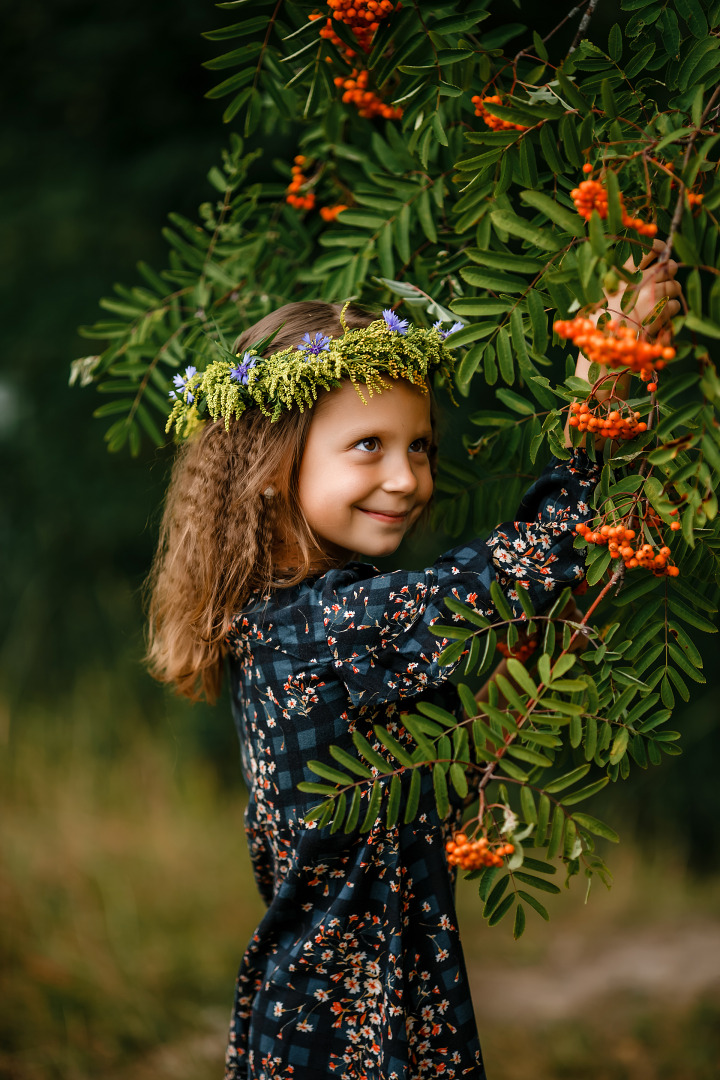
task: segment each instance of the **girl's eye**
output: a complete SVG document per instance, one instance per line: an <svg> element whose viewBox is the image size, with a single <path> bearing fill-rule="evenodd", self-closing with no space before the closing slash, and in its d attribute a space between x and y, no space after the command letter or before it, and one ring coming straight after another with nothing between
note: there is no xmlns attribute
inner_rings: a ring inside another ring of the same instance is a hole
<svg viewBox="0 0 720 1080"><path fill-rule="evenodd" d="M355 447L367 452L375 452L379 447L379 440L375 437L369 437L359 441L359 442L355 444Z"/></svg>
<svg viewBox="0 0 720 1080"><path fill-rule="evenodd" d="M409 450L415 453L428 453L430 445L428 438L421 438L413 441L410 445Z"/></svg>

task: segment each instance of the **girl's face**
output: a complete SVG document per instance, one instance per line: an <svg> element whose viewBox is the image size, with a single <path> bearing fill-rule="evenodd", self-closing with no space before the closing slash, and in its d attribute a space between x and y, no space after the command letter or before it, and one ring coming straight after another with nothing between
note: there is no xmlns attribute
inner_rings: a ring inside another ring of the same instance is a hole
<svg viewBox="0 0 720 1080"><path fill-rule="evenodd" d="M299 502L310 526L332 556L347 558L353 553L374 557L392 554L431 498L433 485L428 453L433 438L429 395L406 380L387 380L392 388L372 397L364 404L350 381L324 395L316 405L299 472Z"/></svg>

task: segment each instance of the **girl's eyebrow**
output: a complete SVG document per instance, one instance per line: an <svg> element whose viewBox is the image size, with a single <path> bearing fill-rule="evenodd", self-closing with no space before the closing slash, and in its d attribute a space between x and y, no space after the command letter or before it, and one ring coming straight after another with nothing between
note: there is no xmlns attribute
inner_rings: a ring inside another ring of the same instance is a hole
<svg viewBox="0 0 720 1080"><path fill-rule="evenodd" d="M382 439L386 434L395 435L394 429L385 429L377 426L373 427L367 426L362 428L352 429L342 432L343 439L350 443L356 442L366 438L378 438ZM415 441L420 438L431 439L433 438L432 428L424 426L410 441Z"/></svg>

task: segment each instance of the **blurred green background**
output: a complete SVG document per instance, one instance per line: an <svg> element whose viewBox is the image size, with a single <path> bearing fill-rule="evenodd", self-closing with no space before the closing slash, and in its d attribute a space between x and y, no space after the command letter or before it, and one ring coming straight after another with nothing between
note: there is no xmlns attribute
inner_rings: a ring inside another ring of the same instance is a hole
<svg viewBox="0 0 720 1080"><path fill-rule="evenodd" d="M218 106L202 98L215 80L199 66L214 53L199 35L224 20L207 0L118 0L110 7L79 0L29 1L4 10L6 83L2 167L0 435L3 469L0 523L3 574L0 661L0 1077L15 1080L219 1078L235 969L262 909L251 878L242 825L243 794L236 741L227 705L191 707L156 688L142 668L141 584L150 562L169 454L147 450L140 461L106 455L93 390L68 389L69 361L93 349L76 335L76 324L95 320L97 299L117 280L133 282L136 260L165 265L161 228L170 209L192 216L207 194L205 175L226 141ZM716 763L719 759L717 663L710 663L714 679L678 717L686 754L608 794L601 811L622 829L623 848L609 853L618 884L583 907L580 882L554 906L549 928L535 920L518 946L505 926L486 930L471 885L460 886L459 901L478 1017L491 1079L709 1077L720 1076L720 891ZM441 549L441 537L404 552L417 565ZM523 4L522 19L542 27L542 6ZM717 657L717 645L700 641L708 661Z"/></svg>

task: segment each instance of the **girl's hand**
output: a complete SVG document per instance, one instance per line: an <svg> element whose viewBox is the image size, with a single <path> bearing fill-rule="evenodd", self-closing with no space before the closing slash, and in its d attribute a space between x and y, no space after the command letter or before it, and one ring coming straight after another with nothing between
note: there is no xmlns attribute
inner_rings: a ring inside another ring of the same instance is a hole
<svg viewBox="0 0 720 1080"><path fill-rule="evenodd" d="M630 258L624 268L630 273L642 271L641 281L635 287L621 280L616 292L605 292L605 304L589 317L596 322L607 311L613 320L622 321L636 328L637 332L651 338L657 336L681 310L682 288L675 278L679 266L674 260L661 258L666 251L665 241L654 239L652 250L644 255L637 268ZM593 391L595 400L601 402L612 396L614 400L627 398L632 375L628 372L618 377L605 380ZM589 382L590 361L579 352L575 371L575 375ZM634 294L626 312L622 310L621 300L628 289ZM661 300L666 301L654 319L643 325ZM600 436L595 436L595 449L602 449L605 439ZM567 423L565 433L567 447L573 445Z"/></svg>
<svg viewBox="0 0 720 1080"><path fill-rule="evenodd" d="M639 285L631 286L621 280L615 293L606 292L606 309L614 319L624 321L649 337L655 337L681 309L679 298L682 294L682 288L675 278L679 265L670 258L664 260L660 258L666 250L666 242L655 238L652 250L644 255L637 269L643 273ZM646 319L662 299L668 299L653 321L646 324ZM620 303L628 289L632 295L632 301L625 312ZM633 261L629 258L624 267L630 274L636 271Z"/></svg>
<svg viewBox="0 0 720 1080"><path fill-rule="evenodd" d="M672 258L661 262L660 257L667 247L662 240L656 239L653 243L653 249L645 254L637 268L643 274L640 283L634 287L621 280L615 293L605 292L605 303L589 316L595 322L607 311L613 320L622 320L650 337L656 336L682 308L678 299L682 294L682 288L675 278L679 266ZM591 362L579 352L575 374L587 381ZM652 323L643 327L643 323L655 306L666 297L667 301ZM624 397L629 381L629 375L619 380L615 387L615 397ZM621 303L623 296L629 288L634 294L632 305L627 312L622 310ZM600 401L609 395L609 390L601 386L595 396ZM623 267L630 273L634 273L636 269L631 258Z"/></svg>

